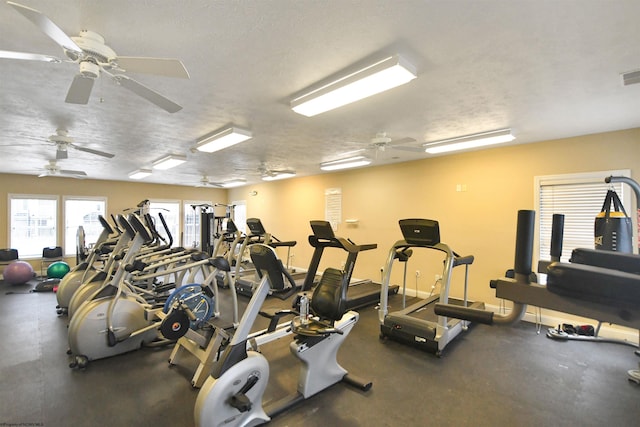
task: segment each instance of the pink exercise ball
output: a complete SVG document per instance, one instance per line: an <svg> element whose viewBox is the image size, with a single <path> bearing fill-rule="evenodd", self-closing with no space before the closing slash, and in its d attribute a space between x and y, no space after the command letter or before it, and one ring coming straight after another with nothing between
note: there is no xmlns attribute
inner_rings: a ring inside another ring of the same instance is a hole
<svg viewBox="0 0 640 427"><path fill-rule="evenodd" d="M4 270L3 275L4 279L7 283L12 285L23 284L35 277L35 273L32 267L28 262L22 261L14 261L7 265Z"/></svg>

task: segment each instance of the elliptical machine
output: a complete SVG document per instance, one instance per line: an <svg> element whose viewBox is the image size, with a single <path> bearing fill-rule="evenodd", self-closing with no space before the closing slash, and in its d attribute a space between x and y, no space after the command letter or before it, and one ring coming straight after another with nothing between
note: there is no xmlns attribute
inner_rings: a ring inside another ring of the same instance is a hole
<svg viewBox="0 0 640 427"><path fill-rule="evenodd" d="M197 397L194 413L197 426L248 426L268 422L273 417L301 401L310 397L341 380L366 392L373 386L371 382L364 382L353 377L337 363L336 357L340 346L358 320L359 313L345 309L346 293L347 289L339 271L331 268L326 269L309 302L305 293L301 296L300 311L291 323L294 341L290 343L290 351L302 364L296 393L263 408L262 399L269 377L269 364L265 357L257 351L247 350L247 342L251 329L270 290L270 277L282 276L284 268L272 248L263 244L251 245L251 258L261 279L244 313L236 332L215 366L211 376L207 379Z"/></svg>
<svg viewBox="0 0 640 427"><path fill-rule="evenodd" d="M85 282L96 280L104 280L104 276L96 277L99 273L94 265L104 254L111 252L117 240L116 238L110 239L110 236L115 235L115 231L101 214L98 218L103 228L102 232L97 239L93 248L86 259L75 267L67 274L61 280L56 293L57 304L56 309L58 314L66 314L68 309L69 303L74 294Z"/></svg>
<svg viewBox="0 0 640 427"><path fill-rule="evenodd" d="M165 313L163 306L155 307L127 286L126 276L132 271L131 263L144 244L152 240L151 234L138 217L132 214L127 221L122 215L117 218L128 235L133 237L127 252L111 280L88 300L82 303L70 321L68 330L69 348L68 354L72 356L71 368L85 368L89 361L118 355L140 348L144 345L157 345L168 344L172 341L162 337L159 330L162 326L162 321L169 313ZM189 305L190 311L182 310L182 319L174 319L170 326L173 330L189 328L190 322L200 322L208 319L212 312L211 310L197 310L195 301L188 304L185 300L184 304ZM203 259L202 263L209 261Z"/></svg>

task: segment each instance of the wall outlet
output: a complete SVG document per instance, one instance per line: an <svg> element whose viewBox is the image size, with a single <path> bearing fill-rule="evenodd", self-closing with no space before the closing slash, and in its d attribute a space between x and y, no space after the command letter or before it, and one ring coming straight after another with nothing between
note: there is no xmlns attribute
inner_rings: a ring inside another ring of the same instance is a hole
<svg viewBox="0 0 640 427"><path fill-rule="evenodd" d="M417 278L421 277L421 273L420 270L416 270L415 275L416 275L416 279Z"/></svg>

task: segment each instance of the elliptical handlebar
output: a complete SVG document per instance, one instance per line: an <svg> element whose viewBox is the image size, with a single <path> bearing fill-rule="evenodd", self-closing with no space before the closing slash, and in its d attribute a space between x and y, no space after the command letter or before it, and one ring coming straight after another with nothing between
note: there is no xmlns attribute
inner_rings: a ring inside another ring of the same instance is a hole
<svg viewBox="0 0 640 427"><path fill-rule="evenodd" d="M171 247L173 243L173 237L170 231L165 219L161 212L158 212L158 215L165 231L167 236L168 240L167 246Z"/></svg>

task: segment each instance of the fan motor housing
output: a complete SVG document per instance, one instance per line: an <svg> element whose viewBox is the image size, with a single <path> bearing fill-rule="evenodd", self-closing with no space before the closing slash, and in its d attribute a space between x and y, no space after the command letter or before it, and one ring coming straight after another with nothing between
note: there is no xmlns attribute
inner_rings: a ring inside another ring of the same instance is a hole
<svg viewBox="0 0 640 427"><path fill-rule="evenodd" d="M79 37L70 37L86 55L93 58L98 63L107 64L116 59L117 55L110 47L104 44L104 39L100 34L87 30L81 30Z"/></svg>

